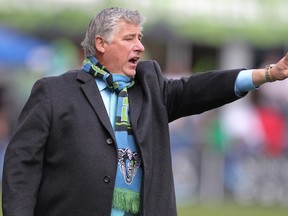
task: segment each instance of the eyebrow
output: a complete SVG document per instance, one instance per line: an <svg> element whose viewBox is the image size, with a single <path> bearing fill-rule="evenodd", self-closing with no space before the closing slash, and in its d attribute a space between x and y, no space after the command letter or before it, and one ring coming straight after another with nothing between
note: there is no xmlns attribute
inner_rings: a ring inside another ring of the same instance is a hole
<svg viewBox="0 0 288 216"><path fill-rule="evenodd" d="M130 37L133 36L131 37L138 36L138 35L139 34L134 33L130 33L132 34L128 34L123 37ZM139 35L142 39L143 35L144 36L141 32Z"/></svg>

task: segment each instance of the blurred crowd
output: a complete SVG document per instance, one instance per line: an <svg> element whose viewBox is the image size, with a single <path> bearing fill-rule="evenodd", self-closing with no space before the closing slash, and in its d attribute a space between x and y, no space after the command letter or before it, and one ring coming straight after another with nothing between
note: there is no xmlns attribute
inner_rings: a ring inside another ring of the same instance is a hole
<svg viewBox="0 0 288 216"><path fill-rule="evenodd" d="M4 153L7 145L7 141L9 133L8 118L7 111L8 107L6 101L5 94L6 94L5 90L7 90L2 86L0 84L0 166L1 172L0 176L2 180L2 170Z"/></svg>

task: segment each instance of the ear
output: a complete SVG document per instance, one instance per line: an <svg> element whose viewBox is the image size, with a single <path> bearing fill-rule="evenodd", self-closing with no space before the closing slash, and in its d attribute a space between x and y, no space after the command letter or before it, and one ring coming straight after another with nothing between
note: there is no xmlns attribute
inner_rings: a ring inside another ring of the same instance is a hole
<svg viewBox="0 0 288 216"><path fill-rule="evenodd" d="M104 42L103 38L97 35L95 38L95 44L96 50L102 53L106 52L105 51Z"/></svg>

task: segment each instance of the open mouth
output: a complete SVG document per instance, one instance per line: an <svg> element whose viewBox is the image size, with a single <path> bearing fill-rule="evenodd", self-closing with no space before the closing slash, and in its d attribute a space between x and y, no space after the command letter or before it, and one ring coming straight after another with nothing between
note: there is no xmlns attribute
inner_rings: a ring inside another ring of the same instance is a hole
<svg viewBox="0 0 288 216"><path fill-rule="evenodd" d="M135 57L133 58L132 58L128 61L132 64L137 64L137 63L139 59L139 57Z"/></svg>

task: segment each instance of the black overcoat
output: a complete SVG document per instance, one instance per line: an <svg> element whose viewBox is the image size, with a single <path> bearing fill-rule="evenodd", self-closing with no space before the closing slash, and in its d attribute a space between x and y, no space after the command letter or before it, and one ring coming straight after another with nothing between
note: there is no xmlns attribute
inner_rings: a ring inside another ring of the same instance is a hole
<svg viewBox="0 0 288 216"><path fill-rule="evenodd" d="M29 98L20 115L12 134L5 156L3 183L3 208L4 216L109 216L110 214L117 163L117 158L114 133L100 94L93 77L84 71L75 70L56 77L44 78L36 82ZM145 61L138 64L135 80L135 86L129 89L129 96L131 123L143 161L142 208L141 216L177 216L171 163L168 123L183 116L197 114L233 101L237 99L234 90L235 79L240 70L218 71L199 73L190 77L177 80L169 80L163 77L159 65L154 61Z"/></svg>

